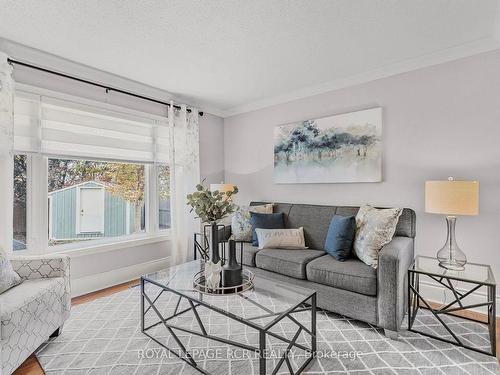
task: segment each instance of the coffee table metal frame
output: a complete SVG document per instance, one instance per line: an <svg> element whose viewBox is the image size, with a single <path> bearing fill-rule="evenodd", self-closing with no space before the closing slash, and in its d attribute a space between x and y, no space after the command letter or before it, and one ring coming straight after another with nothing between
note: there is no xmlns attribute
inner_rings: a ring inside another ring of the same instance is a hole
<svg viewBox="0 0 500 375"><path fill-rule="evenodd" d="M408 330L414 332L484 354L496 356L496 308L495 304L496 292L496 286L495 282L482 282L460 277L460 276L452 274L449 275L423 271L415 269L415 260L408 270ZM460 318L479 323L486 324L489 331L491 351L489 352L473 346L467 345L458 337L441 317L442 314L456 316L457 312L465 311L479 307L487 307L487 322L464 316L459 316ZM454 299L444 306L435 309L420 293L420 280L423 276L428 277L452 292ZM454 340L451 340L414 329L413 324L418 312L419 308L425 309L431 312L432 314L450 334ZM487 288L486 302L478 303L470 305L464 305L463 299L483 286ZM471 284L470 289L466 292L457 290L451 281L459 281Z"/></svg>
<svg viewBox="0 0 500 375"><path fill-rule="evenodd" d="M203 301L203 294L199 292L198 299L179 290L174 289L143 276L141 280L141 331L159 345L204 374L210 374L197 363L176 334L175 330L195 335L257 353L259 360L259 375L267 374L266 363L266 336L271 336L288 344L287 348L271 373L276 374L285 361L290 374L299 375L313 359L317 349L316 328L316 292L311 290L311 294L284 312L276 313L255 301L246 297L244 292L237 295L263 310L264 314L253 319L243 318L224 310ZM209 334L206 329L197 310L200 305L213 311L256 330L259 334L259 343L258 347L241 343L236 341ZM161 295L166 292L178 296L177 304L172 315L165 317L155 305ZM298 326L292 340L270 331L276 324L287 317ZM180 355L176 349L167 347L164 343L154 337L149 331L158 325L163 325L179 347ZM199 331L189 329L169 323L171 319L192 311L199 327ZM289 357L290 351L294 347L304 350L307 355L304 363L294 372ZM292 314L304 311L311 311L311 327L307 328L296 319ZM160 321L145 327L145 316L152 309ZM146 282L153 284L162 289L155 297L148 295L145 287ZM310 347L301 344L296 341L303 331L311 337ZM275 318L263 327L252 321L258 318L269 318L275 316ZM188 300L189 307L179 310L182 299Z"/></svg>

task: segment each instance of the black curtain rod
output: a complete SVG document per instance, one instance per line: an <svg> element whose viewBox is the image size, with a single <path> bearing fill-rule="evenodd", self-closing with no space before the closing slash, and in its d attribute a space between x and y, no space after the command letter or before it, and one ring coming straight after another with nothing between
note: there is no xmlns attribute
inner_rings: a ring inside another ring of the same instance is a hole
<svg viewBox="0 0 500 375"><path fill-rule="evenodd" d="M83 83L95 86L102 88L106 90L106 92L112 91L144 100L152 102L163 105L169 106L172 104L160 100L148 97L138 94L124 90L88 80L63 73L55 71L45 68L37 66L24 62L8 58L8 63L12 65L18 65L30 68L36 70L55 75ZM177 105L172 106L177 109L181 109L181 107ZM199 115L203 117L203 112L199 110ZM191 112L191 109L187 108L187 112Z"/></svg>

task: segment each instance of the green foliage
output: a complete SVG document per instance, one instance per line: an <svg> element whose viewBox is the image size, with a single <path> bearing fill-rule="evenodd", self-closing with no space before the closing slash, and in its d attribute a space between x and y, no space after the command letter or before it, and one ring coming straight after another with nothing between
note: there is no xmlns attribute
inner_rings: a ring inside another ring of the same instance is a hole
<svg viewBox="0 0 500 375"><path fill-rule="evenodd" d="M14 203L21 206L25 207L26 203L27 191L27 184L26 155L14 155L14 171L13 175L14 179Z"/></svg>
<svg viewBox="0 0 500 375"><path fill-rule="evenodd" d="M58 159L49 159L48 178L49 192L88 181L99 181L107 184L110 192L138 205L144 201L145 179L145 170L143 165L130 163L119 163L82 160Z"/></svg>
<svg viewBox="0 0 500 375"><path fill-rule="evenodd" d="M198 218L200 218L204 223L214 222L219 220L234 212L237 207L232 203L230 198L238 192L238 188L234 185L234 190L224 193L218 191L218 190L211 192L208 187L206 187L202 184L198 184L196 187L196 191L187 195L187 205L191 207L191 212L194 211Z"/></svg>
<svg viewBox="0 0 500 375"><path fill-rule="evenodd" d="M170 197L170 167L167 165L159 165L158 168L158 191L160 200L168 200Z"/></svg>

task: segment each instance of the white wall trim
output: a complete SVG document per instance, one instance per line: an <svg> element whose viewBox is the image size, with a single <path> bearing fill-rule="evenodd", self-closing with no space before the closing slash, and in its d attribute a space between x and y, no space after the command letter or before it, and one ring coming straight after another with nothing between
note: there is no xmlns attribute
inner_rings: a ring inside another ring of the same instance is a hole
<svg viewBox="0 0 500 375"><path fill-rule="evenodd" d="M152 234L135 234L127 236L117 237L110 237L101 239L91 240L88 244L82 242L67 244L53 246L49 248L48 252L52 254L56 253L69 255L72 257L77 257L84 256L133 247L156 243L168 241L170 240L170 232L168 230L162 233Z"/></svg>
<svg viewBox="0 0 500 375"><path fill-rule="evenodd" d="M235 107L222 111L221 116L225 118L236 115L300 99L309 97L344 88L403 73L451 61L486 52L500 48L500 34L497 38L491 37L479 39L471 42L455 46L442 50L428 54L390 64L374 70L363 73L342 78L332 81L292 91L282 95L266 98Z"/></svg>
<svg viewBox="0 0 500 375"><path fill-rule="evenodd" d="M96 291L136 279L147 273L154 272L169 267L170 263L170 256L143 263L117 269L97 274L90 275L71 280L71 296L75 297Z"/></svg>
<svg viewBox="0 0 500 375"><path fill-rule="evenodd" d="M443 303L443 300L445 288L434 283L426 281L420 281L420 291L422 295L426 298L426 300L441 304ZM486 293L477 291L466 297L465 301L467 305L486 302ZM453 299L452 292L447 290L446 299L446 303L450 303ZM486 310L479 308L474 309L470 309L473 311L479 312L484 314ZM500 307L500 297L497 293L496 298L496 304ZM466 292L468 289L457 287L456 289L461 292ZM496 316L500 318L500 311L497 310Z"/></svg>

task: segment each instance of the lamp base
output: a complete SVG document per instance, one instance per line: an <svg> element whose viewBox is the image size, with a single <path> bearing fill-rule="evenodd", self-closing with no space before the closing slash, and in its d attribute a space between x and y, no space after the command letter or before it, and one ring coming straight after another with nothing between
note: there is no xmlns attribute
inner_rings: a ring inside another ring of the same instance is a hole
<svg viewBox="0 0 500 375"><path fill-rule="evenodd" d="M462 271L465 269L464 265L462 265L456 262L452 261L440 261L439 264L439 266L450 270L458 271Z"/></svg>
<svg viewBox="0 0 500 375"><path fill-rule="evenodd" d="M461 250L456 242L455 235L455 231L456 217L452 216L446 216L447 226L447 240L444 246L439 250L437 254L437 258L441 267L452 270L459 271L464 270L464 267L467 262L466 254Z"/></svg>

